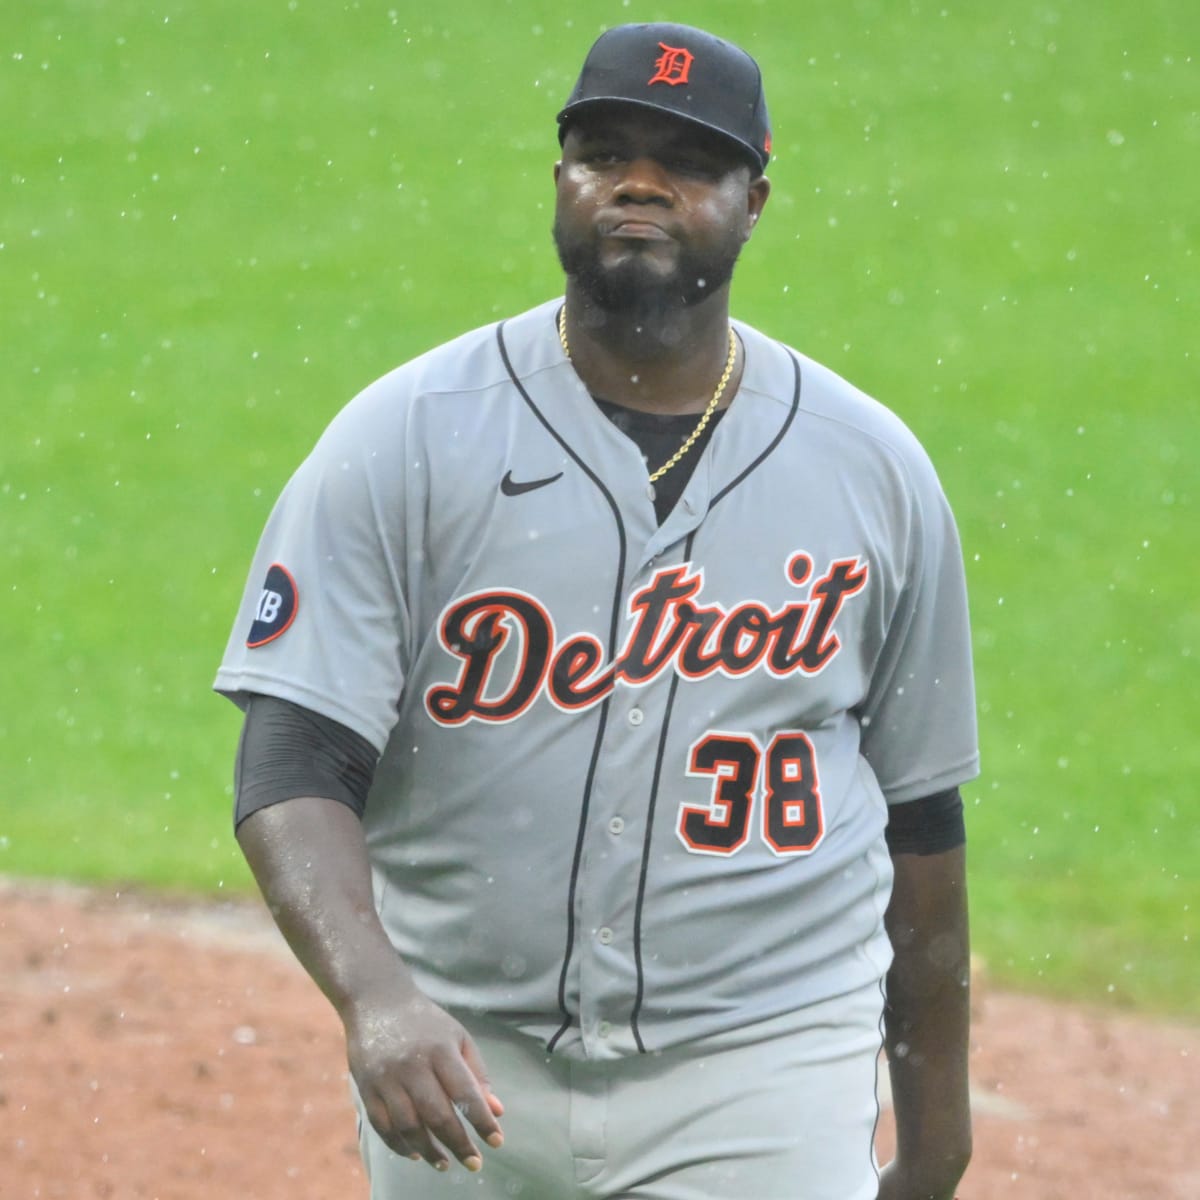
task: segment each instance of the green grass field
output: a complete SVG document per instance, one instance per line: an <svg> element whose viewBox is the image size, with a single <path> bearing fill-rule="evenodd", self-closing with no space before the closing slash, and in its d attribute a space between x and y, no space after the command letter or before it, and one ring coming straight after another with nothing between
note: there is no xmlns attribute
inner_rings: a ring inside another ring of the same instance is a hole
<svg viewBox="0 0 1200 1200"><path fill-rule="evenodd" d="M278 489L338 406L379 373L448 336L558 293L560 280L549 237L555 113L594 34L610 23L682 17L744 43L763 63L777 139L773 199L734 282L737 313L832 366L903 414L930 448L959 517L972 588L985 775L968 789L975 944L1004 983L1169 1012L1200 1014L1195 902L1200 846L1200 607L1194 588L1198 552L1200 8L1186 0L1032 2L985 6L855 0L840 5L551 3L352 4L12 0L0 15L0 281L0 539L5 686L0 708L0 872L209 890L250 887L228 824L236 713L209 691L256 536Z"/></svg>

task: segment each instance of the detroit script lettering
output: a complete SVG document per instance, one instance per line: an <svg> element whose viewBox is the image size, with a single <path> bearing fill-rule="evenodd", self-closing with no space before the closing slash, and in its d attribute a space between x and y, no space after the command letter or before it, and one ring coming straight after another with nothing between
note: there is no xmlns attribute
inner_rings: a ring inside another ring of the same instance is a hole
<svg viewBox="0 0 1200 1200"><path fill-rule="evenodd" d="M606 664L603 644L592 634L579 633L558 641L550 612L534 597L516 590L483 590L455 600L442 612L438 632L440 645L461 663L455 683L433 685L425 692L426 711L434 721L451 727L472 720L504 722L515 720L542 694L563 711L579 711L599 703L620 684L640 686L668 669L691 681L717 673L736 677L759 668L778 678L796 672L812 675L822 671L842 645L833 627L844 602L865 588L869 565L856 558L834 559L807 590L807 597L774 610L750 600L730 608L702 602L703 572L687 563L661 569L629 601L631 625L614 662ZM799 551L786 562L787 579L798 588L808 585L814 571L811 556ZM498 670L500 654L514 637L519 665Z"/></svg>

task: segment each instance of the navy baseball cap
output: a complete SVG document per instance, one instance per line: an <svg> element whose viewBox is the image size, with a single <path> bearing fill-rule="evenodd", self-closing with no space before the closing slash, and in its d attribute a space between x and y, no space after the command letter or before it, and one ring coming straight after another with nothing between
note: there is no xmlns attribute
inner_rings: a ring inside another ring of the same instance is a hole
<svg viewBox="0 0 1200 1200"><path fill-rule="evenodd" d="M759 66L749 54L732 44L702 30L678 24L654 23L620 25L602 34L589 50L578 80L558 118L560 145L564 140L572 117L592 106L615 102L663 111L695 123L721 135L736 144L762 172L770 160L771 133Z"/></svg>

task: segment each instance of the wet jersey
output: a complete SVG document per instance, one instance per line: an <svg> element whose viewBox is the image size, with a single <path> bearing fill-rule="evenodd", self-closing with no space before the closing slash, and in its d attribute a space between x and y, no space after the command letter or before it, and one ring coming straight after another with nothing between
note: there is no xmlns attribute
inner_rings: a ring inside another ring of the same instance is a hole
<svg viewBox="0 0 1200 1200"><path fill-rule="evenodd" d="M883 920L893 874L883 835L888 808L972 779L978 760L964 571L954 521L927 455L897 417L827 369L739 322L734 326L745 347L744 378L671 513L659 523L642 454L594 404L563 352L554 327L559 300L444 345L374 382L339 414L285 488L266 526L215 687L237 700L252 692L284 697L349 726L382 753L363 817L381 920L418 982L437 1003L496 1014L563 1053L600 1058L660 1049L786 1015L881 979L891 960Z"/></svg>

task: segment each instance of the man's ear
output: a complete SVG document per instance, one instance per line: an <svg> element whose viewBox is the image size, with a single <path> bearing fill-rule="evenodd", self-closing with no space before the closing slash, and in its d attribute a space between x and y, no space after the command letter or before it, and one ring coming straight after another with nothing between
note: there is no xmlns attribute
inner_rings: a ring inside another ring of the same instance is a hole
<svg viewBox="0 0 1200 1200"><path fill-rule="evenodd" d="M554 181L557 186L562 166L562 162L560 160L555 162L553 170Z"/></svg>
<svg viewBox="0 0 1200 1200"><path fill-rule="evenodd" d="M769 179L764 175L760 175L756 178L751 180L748 186L747 203L747 221L745 235L745 241L749 239L760 217L769 197L771 187Z"/></svg>

